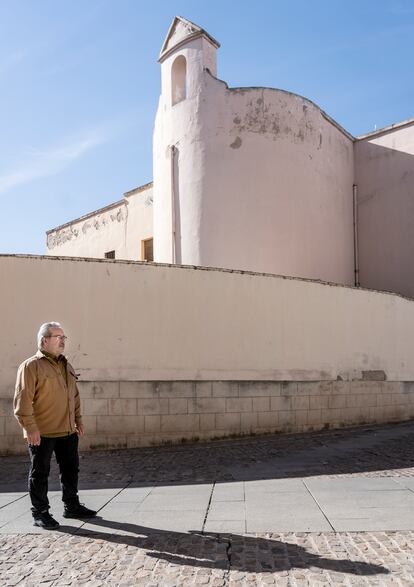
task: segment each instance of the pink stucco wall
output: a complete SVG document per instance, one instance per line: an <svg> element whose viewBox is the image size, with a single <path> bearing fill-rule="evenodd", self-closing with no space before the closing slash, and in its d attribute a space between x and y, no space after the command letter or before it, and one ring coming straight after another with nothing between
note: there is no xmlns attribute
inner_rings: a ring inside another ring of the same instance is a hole
<svg viewBox="0 0 414 587"><path fill-rule="evenodd" d="M201 264L216 265L220 259L220 266L275 272L281 274L314 278L349 284L353 283L352 250L352 216L353 140L325 117L318 107L302 97L278 90L256 88L244 89L230 89L206 73L206 90L209 94L205 116L206 171L204 175L201 238Z"/></svg>
<svg viewBox="0 0 414 587"><path fill-rule="evenodd" d="M414 245L414 121L409 121L361 138L355 144L355 161L356 183L358 187L358 216L360 278L361 286L397 292L414 298L414 273L413 269Z"/></svg>

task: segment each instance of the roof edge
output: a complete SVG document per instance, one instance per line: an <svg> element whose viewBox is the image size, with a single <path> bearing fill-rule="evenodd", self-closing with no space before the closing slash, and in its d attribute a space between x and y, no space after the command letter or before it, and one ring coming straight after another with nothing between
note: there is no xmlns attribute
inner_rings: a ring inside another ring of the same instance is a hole
<svg viewBox="0 0 414 587"><path fill-rule="evenodd" d="M296 93L286 90L278 88L257 86L235 87L230 87L225 81L218 78L214 76L208 68L205 68L205 70L214 80L224 84L227 90L231 92L243 91L256 90L267 90L279 92L293 96L304 100L314 106L321 114L324 118L334 126L349 139L353 142L357 139L329 115L319 106L314 102L308 98Z"/></svg>
<svg viewBox="0 0 414 587"><path fill-rule="evenodd" d="M190 41L201 36L205 38L212 43L215 48L220 48L220 43L209 34L206 30L185 18L180 16L176 16L170 26L160 51L158 62L161 63L172 53ZM172 31L177 22L181 21L184 23L195 29L195 30L183 39L177 42L174 46L167 50L166 47Z"/></svg>
<svg viewBox="0 0 414 587"><path fill-rule="evenodd" d="M127 191L123 193L124 197L129 197L133 195L141 192L153 186L153 181L151 181L149 182L131 190Z"/></svg>
<svg viewBox="0 0 414 587"><path fill-rule="evenodd" d="M126 204L124 199L122 199L91 212L88 213L82 216L72 220L68 222L46 231L46 236L57 231L68 227L79 222L83 221L96 215L104 212L119 206Z"/></svg>
<svg viewBox="0 0 414 587"><path fill-rule="evenodd" d="M414 118L410 118L400 122L389 125L380 129L375 130L365 134L357 136L356 139L357 141L378 136L385 134L389 132L413 125L414 125Z"/></svg>
<svg viewBox="0 0 414 587"><path fill-rule="evenodd" d="M123 194L124 199L114 202L98 209L90 212L80 217L74 219L56 227L50 229L46 231L46 235L48 235L63 229L92 217L98 214L105 212L118 206L127 205L126 198L139 193L146 190L153 186L153 181L138 187Z"/></svg>

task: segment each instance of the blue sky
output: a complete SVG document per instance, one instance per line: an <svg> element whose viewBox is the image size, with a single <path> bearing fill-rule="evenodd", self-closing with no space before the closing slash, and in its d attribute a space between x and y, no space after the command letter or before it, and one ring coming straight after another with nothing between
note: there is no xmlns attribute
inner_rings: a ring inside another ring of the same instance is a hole
<svg viewBox="0 0 414 587"><path fill-rule="evenodd" d="M151 0L0 0L0 253L45 254L45 231L122 198L124 192L152 180L152 128L160 90L158 53L174 15L180 15L200 25L222 44L218 52L218 77L232 86L261 86L281 88L310 98L351 133L357 135L414 117L414 2L410 0L273 0L208 0Z"/></svg>

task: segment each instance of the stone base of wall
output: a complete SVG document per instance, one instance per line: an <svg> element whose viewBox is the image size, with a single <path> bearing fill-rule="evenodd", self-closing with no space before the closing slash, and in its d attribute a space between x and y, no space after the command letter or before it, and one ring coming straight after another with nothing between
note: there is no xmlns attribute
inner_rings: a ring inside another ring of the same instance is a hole
<svg viewBox="0 0 414 587"><path fill-rule="evenodd" d="M386 423L414 418L414 382L364 381L289 382L249 381L202 381L145 382L137 381L103 382L79 382L86 435L81 439L81 450L128 448L256 434L302 432L367 424ZM0 402L0 454L18 454L27 451L20 430L12 414L12 400L2 398Z"/></svg>

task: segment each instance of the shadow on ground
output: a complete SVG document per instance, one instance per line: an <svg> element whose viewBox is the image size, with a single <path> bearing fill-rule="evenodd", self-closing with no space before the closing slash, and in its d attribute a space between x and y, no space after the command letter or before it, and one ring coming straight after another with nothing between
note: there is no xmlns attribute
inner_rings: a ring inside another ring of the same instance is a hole
<svg viewBox="0 0 414 587"><path fill-rule="evenodd" d="M244 480L293 478L319 475L328 476L361 474L367 476L414 475L414 421L386 426L368 427L306 434L276 435L175 446L114 451L103 451L83 454L81 460L80 490L132 487L230 482ZM109 544L142 549L147 557L176 565L215 570L222 572L271 573L313 569L359 576L371 576L388 575L391 571L383 564L351 560L350 552L356 554L359 548L348 551L335 534L325 533L318 543L318 538L292 537L272 533L260 536L217 533L164 531L127 522L119 522L98 517L87 521L87 527L60 526L62 536L86 537ZM26 491L26 480L29 461L28 457L0 457L0 492ZM55 463L52 468L50 489L58 488L58 471ZM322 542L327 538L329 547Z"/></svg>
<svg viewBox="0 0 414 587"><path fill-rule="evenodd" d="M185 565L202 568L238 571L252 573L272 573L297 569L315 568L355 575L369 575L388 574L389 570L381 565L346 559L326 558L310 552L304 547L276 539L232 534L164 531L129 523L121 523L98 517L88 520L87 524L96 526L96 531L81 529L68 526L61 526L59 532L87 536L106 541L142 549L146 551L145 555L177 565ZM106 533L111 528L115 533ZM99 528L106 530L100 533Z"/></svg>
<svg viewBox="0 0 414 587"><path fill-rule="evenodd" d="M405 470L403 475L414 475L414 421L383 426L375 426L300 434L284 434L150 448L92 452L81 454L80 489L125 487L137 484L166 485L265 479L273 479L324 475L365 474L370 477L385 472L390 477L394 471ZM25 491L27 486L28 456L2 456L0 460L0 491ZM50 478L50 489L59 489L57 465L53 462Z"/></svg>

